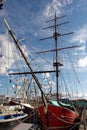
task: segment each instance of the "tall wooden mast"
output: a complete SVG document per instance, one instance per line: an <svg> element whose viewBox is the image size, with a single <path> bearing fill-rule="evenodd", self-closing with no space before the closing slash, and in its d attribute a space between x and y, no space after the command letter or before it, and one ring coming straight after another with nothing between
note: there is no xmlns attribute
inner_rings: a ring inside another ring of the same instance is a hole
<svg viewBox="0 0 87 130"><path fill-rule="evenodd" d="M57 101L59 101L59 88L58 84L59 86L58 82L59 70L59 66L63 66L63 64L59 62L58 51L59 50L67 49L72 48L79 47L77 46L73 46L61 48L58 47L58 39L59 37L71 34L73 34L73 32L66 33L62 34L58 31L57 27L67 23L69 22L65 22L58 24L57 23L57 19L61 19L61 18L65 17L65 15L60 17L57 17L55 12L55 18L47 21L46 22L54 21L54 25L52 26L48 26L50 27L43 28L43 30L51 28L54 28L54 32L52 36L40 39L41 40L45 40L53 38L55 41L55 49L51 50L44 51L42 52L37 52L39 53L43 53L53 51L55 51L56 59L54 63L53 64L54 67L55 65L56 71L44 71L34 72L26 58L23 52L22 53L22 49L20 48L18 40L13 33L6 20L4 18L4 22L8 30L16 45L24 59L27 65L30 70L30 72L15 73L11 73L11 75L14 74L12 75L19 74L26 74L24 73L28 74L31 74L39 88L41 92L42 97L45 107L47 103L46 98L42 90L42 87L38 79L35 74L42 73L52 72L56 72L56 83L57 97Z"/></svg>
<svg viewBox="0 0 87 130"><path fill-rule="evenodd" d="M20 52L25 61L27 65L30 70L32 76L35 81L41 92L41 94L44 105L45 106L47 107L47 101L44 93L42 89L42 87L38 79L34 73L34 72L31 66L30 65L30 64L26 58L26 57L23 52L19 44L18 40L15 36L13 32L9 26L5 18L4 21L4 22L8 30L10 35L14 41L14 42L16 46Z"/></svg>
<svg viewBox="0 0 87 130"><path fill-rule="evenodd" d="M55 18L48 21L46 22L54 21L54 25L52 26L50 26L42 29L45 29L54 28L54 31L53 36L52 36L45 38L39 40L46 40L52 38L54 38L55 42L55 49L53 50L48 50L51 51L55 51L56 59L54 63L53 64L53 65L56 69L56 88L57 94L56 92L57 96L57 101L59 101L59 86L58 82L59 72L59 66L63 66L63 64L59 62L58 51L60 48L58 46L58 37L60 37L66 35L72 34L73 32L66 33L64 34L60 34L57 28L57 27L67 23L69 22L60 23L62 24L57 24L57 19L59 19L64 17L66 16L57 17L55 12ZM64 49L72 48L72 47L69 47L65 48L61 48L61 50ZM73 47L77 47L78 46L73 46ZM45 51L44 50L44 52L45 52ZM48 52L48 51L47 50L47 52ZM42 51L42 53L43 53L43 52Z"/></svg>

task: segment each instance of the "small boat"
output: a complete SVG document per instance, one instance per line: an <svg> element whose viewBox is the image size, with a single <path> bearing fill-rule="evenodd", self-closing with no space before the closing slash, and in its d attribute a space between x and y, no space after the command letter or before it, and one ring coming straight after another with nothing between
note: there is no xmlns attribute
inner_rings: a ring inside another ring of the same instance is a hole
<svg viewBox="0 0 87 130"><path fill-rule="evenodd" d="M23 120L28 117L28 114L25 113L21 111L16 111L18 110L13 109L13 106L6 106L0 105L0 128L3 128L8 125L9 127L12 123L12 125L19 122L21 120Z"/></svg>
<svg viewBox="0 0 87 130"><path fill-rule="evenodd" d="M18 114L10 114L4 115L0 115L0 123L5 123L19 120L23 119L28 116L28 115L24 113L20 113Z"/></svg>
<svg viewBox="0 0 87 130"><path fill-rule="evenodd" d="M34 109L34 108L31 104L27 103L23 103L14 101L9 101L9 103L8 104L13 106L18 105L20 105L22 107L18 109L21 110L25 113L29 115L30 115L30 114Z"/></svg>
<svg viewBox="0 0 87 130"><path fill-rule="evenodd" d="M64 107L51 105L52 104L48 104L48 108L47 109L43 106L41 106L38 108L39 114L40 120L41 118L41 123L43 124L43 128L45 129L49 129L54 130L54 129L61 130L59 129L66 130L72 128L76 120L77 119L79 118L79 114L75 113L77 112L72 111L69 109Z"/></svg>

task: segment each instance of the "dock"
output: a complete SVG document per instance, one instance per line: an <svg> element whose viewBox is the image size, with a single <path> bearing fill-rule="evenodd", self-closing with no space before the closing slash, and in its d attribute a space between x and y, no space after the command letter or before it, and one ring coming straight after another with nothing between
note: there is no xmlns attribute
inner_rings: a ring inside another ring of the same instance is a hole
<svg viewBox="0 0 87 130"><path fill-rule="evenodd" d="M40 129L37 124L29 123L27 123L23 122L25 123L21 123L17 125L13 128L10 130L40 130ZM87 130L87 109L84 109L82 115L82 119L80 123L79 130Z"/></svg>
<svg viewBox="0 0 87 130"><path fill-rule="evenodd" d="M87 108L84 108L82 114L82 118L79 128L79 130L87 130Z"/></svg>
<svg viewBox="0 0 87 130"><path fill-rule="evenodd" d="M79 130L87 130L87 124L86 126L82 125L80 125Z"/></svg>
<svg viewBox="0 0 87 130"><path fill-rule="evenodd" d="M38 125L29 123L20 123L20 124L13 128L12 130L38 130Z"/></svg>
<svg viewBox="0 0 87 130"><path fill-rule="evenodd" d="M80 124L79 129L80 130L87 130L87 117L84 122L83 120Z"/></svg>
<svg viewBox="0 0 87 130"><path fill-rule="evenodd" d="M38 125L34 124L25 123L21 123L14 128L11 130L40 130L38 127ZM85 128L84 125L81 124L79 130L87 130L87 124Z"/></svg>

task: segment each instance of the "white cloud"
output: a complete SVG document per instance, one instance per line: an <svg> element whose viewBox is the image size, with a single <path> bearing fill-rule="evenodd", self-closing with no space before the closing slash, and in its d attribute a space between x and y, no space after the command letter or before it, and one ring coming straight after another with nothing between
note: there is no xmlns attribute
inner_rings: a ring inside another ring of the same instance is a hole
<svg viewBox="0 0 87 130"><path fill-rule="evenodd" d="M10 44L9 45L8 36L6 34L4 35L0 35L0 56L1 54L0 61L0 73L6 73L6 70L8 67L9 64L9 67L14 63L12 55L13 51L13 50Z"/></svg>
<svg viewBox="0 0 87 130"><path fill-rule="evenodd" d="M55 82L51 80L50 80L48 84L49 85L44 85L43 87L44 89L48 88L52 88L50 89L54 88L55 84Z"/></svg>
<svg viewBox="0 0 87 130"><path fill-rule="evenodd" d="M52 0L52 2L46 6L44 13L43 13L45 17L49 17L54 15L55 11L57 14L61 14L60 6L61 7L62 7L62 3L56 0Z"/></svg>
<svg viewBox="0 0 87 130"><path fill-rule="evenodd" d="M49 17L54 16L55 11L57 15L63 14L62 13L62 7L67 6L67 3L69 5L70 4L74 1L72 0L62 0L64 1L58 0L51 0L53 1L49 4L47 4L47 5L43 14L44 14L45 17Z"/></svg>
<svg viewBox="0 0 87 130"><path fill-rule="evenodd" d="M80 47L79 46L78 50L85 51L86 46L84 45Z"/></svg>
<svg viewBox="0 0 87 130"><path fill-rule="evenodd" d="M20 57L20 56L16 48L15 49L15 45L16 44L12 43L7 34L3 34L1 35L0 36L0 74L6 74L8 69L10 69L12 67L16 67L15 64L18 60L19 63L20 59L22 63L23 59L21 58ZM24 53L27 58L29 53L29 52L25 45L22 45L22 50Z"/></svg>
<svg viewBox="0 0 87 130"><path fill-rule="evenodd" d="M49 83L50 87L54 87L55 86L55 82L51 80L50 82L49 80Z"/></svg>
<svg viewBox="0 0 87 130"><path fill-rule="evenodd" d="M63 1L63 6L67 6L65 5L70 4L74 1L72 0L63 0L62 3Z"/></svg>
<svg viewBox="0 0 87 130"><path fill-rule="evenodd" d="M45 79L46 79L50 77L50 74L48 73L44 73L42 74L44 78Z"/></svg>
<svg viewBox="0 0 87 130"><path fill-rule="evenodd" d="M87 58L85 50L86 50L87 36L87 24L85 24L85 25L81 27L81 28L76 31L74 32L76 32L74 36L72 37L71 42L75 42L79 44L77 45L81 45L75 50L78 50L80 53L79 52L80 56L82 56L82 58L80 58L77 62L78 67L83 68L84 72L86 70L87 64ZM79 70L81 70L80 68Z"/></svg>
<svg viewBox="0 0 87 130"><path fill-rule="evenodd" d="M82 26L79 30L77 30L75 34L71 40L73 42L77 42L79 46L79 44L82 45L77 48L77 50L81 51L81 54L82 56L86 54L85 52L87 39L87 25ZM78 67L83 68L85 70L86 70L87 64L87 56L80 58L77 62Z"/></svg>
<svg viewBox="0 0 87 130"><path fill-rule="evenodd" d="M29 51L26 46L27 45L23 45L21 49L22 49L22 51L26 57L28 57Z"/></svg>
<svg viewBox="0 0 87 130"><path fill-rule="evenodd" d="M85 57L78 60L78 66L81 67L87 67L87 56L85 56Z"/></svg>
<svg viewBox="0 0 87 130"><path fill-rule="evenodd" d="M84 26L79 29L80 30L75 31L76 33L75 34L71 40L73 42L79 42L81 45L83 43L84 45L87 41L87 25L84 25Z"/></svg>

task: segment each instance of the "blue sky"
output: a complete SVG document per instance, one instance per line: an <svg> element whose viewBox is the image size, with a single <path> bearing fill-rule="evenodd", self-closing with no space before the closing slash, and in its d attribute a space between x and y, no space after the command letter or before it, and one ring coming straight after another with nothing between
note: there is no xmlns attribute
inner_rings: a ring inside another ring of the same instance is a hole
<svg viewBox="0 0 87 130"><path fill-rule="evenodd" d="M16 70L16 67L15 62L17 65L20 59L19 56L14 62L14 58L13 56L14 54L17 58L16 50L14 50L14 46L13 41L9 38L6 27L5 26L3 21L4 17L8 22L15 34L19 40L22 47L25 50L26 54L25 54L29 60L34 59L35 59L35 63L31 62L32 67L33 66L34 70L40 70L37 68L41 68L36 66L38 63L38 66L42 66L43 70L46 69L52 68L52 57L56 55L54 54L42 54L39 56L35 54L35 51L39 51L48 49L52 49L54 46L54 40L50 40L42 41L38 40L41 38L52 36L53 29L46 30L48 31L43 31L42 28L51 25L53 25L53 22L47 23L44 22L46 21L53 18L56 12L57 16L67 15L66 16L66 17L58 21L60 23L65 21L69 21L69 24L64 25L59 28L58 28L61 33L74 32L74 34L69 36L67 36L60 38L59 39L58 43L59 47L63 47L68 46L77 45L80 47L72 49L61 51L59 53L59 57L61 61L62 61L64 65L61 69L62 73L59 74L64 77L66 81L66 83L71 94L71 91L79 96L83 96L84 95L86 99L87 87L87 55L87 16L86 18L87 10L87 1L85 0L32 0L6 0L5 4L4 2L3 10L0 10L0 56L1 54L0 61L0 93L4 93L8 92L10 95L13 89L11 83L9 86L9 81L8 70L10 69L11 71ZM54 78L54 74L51 78L50 74L45 75L49 78L52 85L55 86ZM46 58L45 62L42 57L46 57ZM52 90L55 91L56 90L53 86ZM48 61L48 65L46 61L46 59ZM74 68L74 72L72 74L72 72ZM46 78L44 82L48 82L46 80ZM32 59L30 56L31 53L32 57ZM68 72L68 68L69 70L71 72ZM60 88L61 92L62 88ZM40 79L40 74L39 77ZM3 91L6 90L5 92Z"/></svg>

